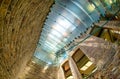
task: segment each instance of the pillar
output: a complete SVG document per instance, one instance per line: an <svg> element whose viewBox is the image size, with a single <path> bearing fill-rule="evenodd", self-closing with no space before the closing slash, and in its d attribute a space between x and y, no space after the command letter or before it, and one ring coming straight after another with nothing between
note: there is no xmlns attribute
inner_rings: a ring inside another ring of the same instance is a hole
<svg viewBox="0 0 120 79"><path fill-rule="evenodd" d="M77 66L75 62L71 56L70 55L68 59L70 68L74 79L82 79L82 75L81 75Z"/></svg>
<svg viewBox="0 0 120 79"><path fill-rule="evenodd" d="M65 77L63 67L62 69L61 65L58 71L58 79L67 79Z"/></svg>

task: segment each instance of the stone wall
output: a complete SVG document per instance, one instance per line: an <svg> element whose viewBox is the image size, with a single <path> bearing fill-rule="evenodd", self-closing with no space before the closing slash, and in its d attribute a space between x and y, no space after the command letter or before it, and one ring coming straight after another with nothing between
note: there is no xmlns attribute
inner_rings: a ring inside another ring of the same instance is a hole
<svg viewBox="0 0 120 79"><path fill-rule="evenodd" d="M19 79L57 79L57 70L58 68L57 67L52 65L48 65L48 64L34 57L35 58L33 58L29 61L24 69L20 75L19 73Z"/></svg>
<svg viewBox="0 0 120 79"><path fill-rule="evenodd" d="M98 70L89 77L89 79L120 79L120 48L119 46L118 50L115 55L113 55L110 61L106 63L104 67L102 69Z"/></svg>
<svg viewBox="0 0 120 79"><path fill-rule="evenodd" d="M111 57L116 53L116 48L117 46L109 42L104 40L104 39L93 36L90 37L80 44L79 48L80 46L80 48L89 59L97 65L98 69L99 69L103 68L105 64L109 61L110 61Z"/></svg>
<svg viewBox="0 0 120 79"><path fill-rule="evenodd" d="M51 5L53 4L53 0L0 0L0 79L17 79L18 72L23 69L26 64L26 62L30 59L34 52L36 47L37 42L39 38L40 33L43 23L45 20L46 16L50 10Z"/></svg>
<svg viewBox="0 0 120 79"><path fill-rule="evenodd" d="M93 61L97 68L97 72L96 70L88 79L120 79L120 47L114 44L109 42L97 37L93 36L91 36L91 37L87 39L83 42L80 44L80 48L88 57L91 61Z"/></svg>

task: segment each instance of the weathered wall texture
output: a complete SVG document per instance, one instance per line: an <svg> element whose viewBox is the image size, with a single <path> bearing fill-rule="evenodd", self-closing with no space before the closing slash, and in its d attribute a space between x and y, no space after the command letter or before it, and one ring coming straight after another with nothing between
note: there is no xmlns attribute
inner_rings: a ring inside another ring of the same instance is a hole
<svg viewBox="0 0 120 79"><path fill-rule="evenodd" d="M89 56L87 57L96 64L98 68L100 68L104 67L105 64L109 61L110 61L111 57L116 53L116 48L117 46L102 39L94 36L91 36L91 37L87 39L83 42L80 44L80 49L87 55L85 56Z"/></svg>
<svg viewBox="0 0 120 79"><path fill-rule="evenodd" d="M16 77L19 71L24 67L26 63L30 58L33 54L36 47L36 46L43 23L45 20L46 16L48 13L52 4L53 4L53 0L0 0L0 79L11 79L18 78Z"/></svg>
<svg viewBox="0 0 120 79"><path fill-rule="evenodd" d="M19 76L19 79L57 79L57 68L58 67L49 65L42 61L34 57L35 58L30 59L32 60L28 62L27 65Z"/></svg>
<svg viewBox="0 0 120 79"><path fill-rule="evenodd" d="M103 40L103 39L96 37L93 36L89 38L82 43L80 44L80 48L86 55L91 60L95 63L98 69L97 70L91 77L90 79L120 79L120 47L118 46Z"/></svg>
<svg viewBox="0 0 120 79"><path fill-rule="evenodd" d="M109 62L106 63L104 67L99 70L98 70L88 78L91 79L120 79L120 47L119 47L115 55L112 56Z"/></svg>

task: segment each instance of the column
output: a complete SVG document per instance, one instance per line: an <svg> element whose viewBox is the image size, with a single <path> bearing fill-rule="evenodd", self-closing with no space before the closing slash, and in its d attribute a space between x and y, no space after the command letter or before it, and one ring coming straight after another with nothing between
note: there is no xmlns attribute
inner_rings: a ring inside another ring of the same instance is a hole
<svg viewBox="0 0 120 79"><path fill-rule="evenodd" d="M71 56L70 55L68 59L70 68L74 79L82 79L82 75L81 75L77 66L75 62Z"/></svg>
<svg viewBox="0 0 120 79"><path fill-rule="evenodd" d="M65 77L63 67L62 69L61 65L58 71L58 79L67 79Z"/></svg>

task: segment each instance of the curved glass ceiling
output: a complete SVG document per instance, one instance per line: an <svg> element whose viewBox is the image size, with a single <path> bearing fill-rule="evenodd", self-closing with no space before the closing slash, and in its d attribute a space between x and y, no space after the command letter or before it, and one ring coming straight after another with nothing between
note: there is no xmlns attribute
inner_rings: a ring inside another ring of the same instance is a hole
<svg viewBox="0 0 120 79"><path fill-rule="evenodd" d="M98 21L100 17L100 15L105 15L105 9L100 0L56 0L54 5L52 6L51 11L48 15L43 27L42 30L39 41L36 51L34 55L36 57L48 63L54 63L57 57L61 62L60 57L62 59L66 57L68 56L66 55L64 51L64 54L60 56L57 55L60 55L58 51L62 49L71 42L77 37L84 33L89 28L93 25L93 23ZM58 58L59 56L60 58Z"/></svg>

